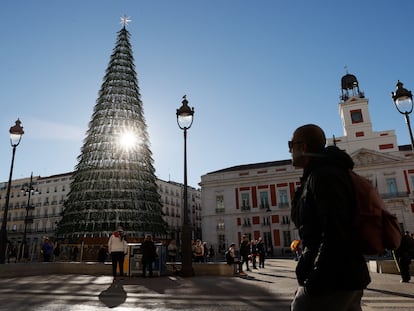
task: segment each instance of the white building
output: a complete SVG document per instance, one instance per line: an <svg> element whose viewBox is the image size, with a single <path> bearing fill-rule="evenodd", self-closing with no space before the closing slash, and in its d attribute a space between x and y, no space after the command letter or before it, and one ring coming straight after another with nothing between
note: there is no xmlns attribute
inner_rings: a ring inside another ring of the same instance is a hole
<svg viewBox="0 0 414 311"><path fill-rule="evenodd" d="M22 189L29 190L30 182L30 177L12 180L9 202L7 227L8 239L15 245L19 245L23 239L25 227L26 212L27 214L26 238L29 245L39 245L42 241L43 236L55 237L55 231L57 223L59 222L64 208L63 204L69 192L72 180L72 172L45 177L33 176L32 183L32 190L29 203L29 192ZM181 215L183 215L183 193L184 185L182 184L170 181L165 181L158 179L157 182L159 192L163 206L162 210L164 214L163 218L169 224L169 232L165 239L176 239L179 244L182 221ZM201 238L201 190L188 186L188 196L189 220L192 225L194 238ZM0 218L3 219L7 190L7 181L0 183L0 199L2 211Z"/></svg>
<svg viewBox="0 0 414 311"><path fill-rule="evenodd" d="M277 161L242 165L223 169L203 175L201 179L203 209L202 210L202 238L222 252L232 242L239 244L244 233L252 239L263 238L269 250L275 255L280 255L290 251L291 240L298 238L297 230L290 220L290 203L295 190L300 183L302 169L295 169L291 164L291 160ZM410 146L398 146L394 130L373 132L368 107L368 100L360 90L356 76L348 74L342 78L342 93L339 110L345 136L328 139L328 145L335 144L349 153L355 162L355 171L368 178L377 188L390 212L398 217L402 230L414 231L413 203L414 175L414 157Z"/></svg>

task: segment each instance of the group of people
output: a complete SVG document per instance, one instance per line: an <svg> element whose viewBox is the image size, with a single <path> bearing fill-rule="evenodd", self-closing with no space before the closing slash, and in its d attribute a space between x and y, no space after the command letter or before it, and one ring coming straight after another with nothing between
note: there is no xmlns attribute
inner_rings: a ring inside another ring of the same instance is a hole
<svg viewBox="0 0 414 311"><path fill-rule="evenodd" d="M215 253L214 249L212 245L208 249L207 243L203 242L199 239L198 238L192 246L193 260L195 262L204 262L213 261L215 257Z"/></svg>
<svg viewBox="0 0 414 311"><path fill-rule="evenodd" d="M124 276L124 260L125 256L128 252L128 244L126 240L126 236L122 227L118 227L118 229L113 233L109 239L108 244L108 251L111 256L112 264L112 272L114 280L117 280L117 271L119 268L119 275L122 280ZM153 264L158 256L155 244L151 235L147 234L144 241L142 242L141 247L142 257L141 261L142 267L142 276L146 277L148 272L149 277L153 277Z"/></svg>
<svg viewBox="0 0 414 311"><path fill-rule="evenodd" d="M249 266L249 262L251 261L253 269L264 268L265 257L266 253L266 248L262 238L260 237L256 240L249 241L248 235L243 235L241 243L239 249L239 256L236 255L235 243L231 243L226 253L226 260L228 264L235 264L235 273L243 275L247 274L243 271L243 265L245 265L247 271L251 271Z"/></svg>
<svg viewBox="0 0 414 311"><path fill-rule="evenodd" d="M206 242L202 242L199 238L197 240L192 242L192 257L194 262L203 262L214 261L215 255L215 251L212 245L208 248ZM175 240L171 240L167 247L167 256L168 254L167 261L170 262L176 262L180 252L176 244Z"/></svg>
<svg viewBox="0 0 414 311"><path fill-rule="evenodd" d="M47 236L43 238L43 243L40 252L42 253L43 259L44 262L57 261L59 260L60 254L60 244L57 242L53 243ZM77 254L76 250L72 249L72 259L73 257L73 252Z"/></svg>

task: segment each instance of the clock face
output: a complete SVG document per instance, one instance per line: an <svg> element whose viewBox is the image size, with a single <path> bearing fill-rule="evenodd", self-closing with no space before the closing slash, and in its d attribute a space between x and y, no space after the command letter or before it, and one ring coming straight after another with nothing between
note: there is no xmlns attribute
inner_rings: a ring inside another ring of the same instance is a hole
<svg viewBox="0 0 414 311"><path fill-rule="evenodd" d="M352 123L359 123L363 122L363 119L362 114L360 110L354 110L356 111L351 111L351 117Z"/></svg>

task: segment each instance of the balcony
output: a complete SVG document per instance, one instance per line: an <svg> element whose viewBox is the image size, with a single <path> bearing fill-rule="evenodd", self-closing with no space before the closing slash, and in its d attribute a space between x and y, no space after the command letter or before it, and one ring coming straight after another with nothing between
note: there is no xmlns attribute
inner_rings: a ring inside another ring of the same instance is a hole
<svg viewBox="0 0 414 311"><path fill-rule="evenodd" d="M215 211L217 213L224 213L225 211L225 209L223 208L216 208Z"/></svg>
<svg viewBox="0 0 414 311"><path fill-rule="evenodd" d="M270 210L269 204L267 203L263 203L265 204L261 204L260 203L259 208L262 209Z"/></svg>
<svg viewBox="0 0 414 311"><path fill-rule="evenodd" d="M405 192L396 192L392 193L384 193L380 194L382 199L399 198L404 197L408 197L409 195L409 193Z"/></svg>
<svg viewBox="0 0 414 311"><path fill-rule="evenodd" d="M242 211L249 211L251 209L250 206L251 205L242 205L241 208Z"/></svg>
<svg viewBox="0 0 414 311"><path fill-rule="evenodd" d="M279 208L289 208L290 206L291 205L287 202L280 202L278 205Z"/></svg>

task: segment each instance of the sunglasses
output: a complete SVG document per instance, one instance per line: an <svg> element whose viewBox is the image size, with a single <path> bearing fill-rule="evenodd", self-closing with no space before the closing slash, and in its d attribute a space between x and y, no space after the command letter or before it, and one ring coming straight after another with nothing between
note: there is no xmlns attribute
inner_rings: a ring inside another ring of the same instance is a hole
<svg viewBox="0 0 414 311"><path fill-rule="evenodd" d="M288 141L288 145L289 149L292 149L295 144L300 144L304 142L302 141Z"/></svg>

